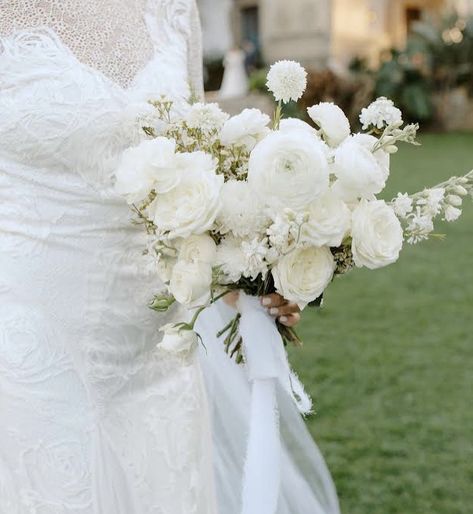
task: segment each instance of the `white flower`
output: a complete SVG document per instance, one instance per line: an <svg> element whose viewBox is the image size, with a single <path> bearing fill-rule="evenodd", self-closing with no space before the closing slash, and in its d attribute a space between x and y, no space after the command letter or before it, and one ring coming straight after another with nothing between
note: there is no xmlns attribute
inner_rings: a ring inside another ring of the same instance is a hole
<svg viewBox="0 0 473 514"><path fill-rule="evenodd" d="M398 193L397 197L393 201L393 207L396 214L401 218L405 219L410 212L411 214L413 207L413 201L407 193L401 194L403 193Z"/></svg>
<svg viewBox="0 0 473 514"><path fill-rule="evenodd" d="M129 203L144 201L153 189L157 192L165 193L174 188L179 183L178 162L178 157L175 152L176 144L174 140L161 137L155 139L143 141L140 145L128 149L123 153L121 161L116 173L116 181L115 188L118 193L124 195Z"/></svg>
<svg viewBox="0 0 473 514"><path fill-rule="evenodd" d="M285 254L296 245L301 242L302 230L303 225L307 220L307 215L304 213L292 211L291 209L284 209L282 213L278 212L274 218L273 224L267 229L267 233L271 246L280 254Z"/></svg>
<svg viewBox="0 0 473 514"><path fill-rule="evenodd" d="M445 190L442 188L432 188L424 191L424 198L422 198L416 203L423 206L427 213L433 217L439 214L441 210L442 205L445 195Z"/></svg>
<svg viewBox="0 0 473 514"><path fill-rule="evenodd" d="M177 187L165 194L158 195L150 207L150 213L155 224L161 232L167 232L170 238L187 237L193 234L202 234L211 228L217 216L220 206L220 193L223 183L223 177L215 174L215 164L211 156L202 152L194 152L187 154L180 154L182 168L181 173L181 180Z"/></svg>
<svg viewBox="0 0 473 514"><path fill-rule="evenodd" d="M267 89L274 94L276 101L283 101L285 104L291 100L296 101L301 98L307 86L307 72L300 64L294 61L284 60L272 65L267 76Z"/></svg>
<svg viewBox="0 0 473 514"><path fill-rule="evenodd" d="M173 269L176 263L177 262L175 258L166 255L162 253L159 253L156 262L156 267L158 278L164 283L168 283L171 278Z"/></svg>
<svg viewBox="0 0 473 514"><path fill-rule="evenodd" d="M364 144L360 144L355 138L348 138L335 152L335 157L333 170L338 180L335 189L341 196L347 200L355 198L371 198L376 194L382 191L385 186L386 180L386 169L382 167L376 157Z"/></svg>
<svg viewBox="0 0 473 514"><path fill-rule="evenodd" d="M448 222L452 222L457 220L461 215L462 214L462 210L452 205L447 205L445 209L444 215L444 219Z"/></svg>
<svg viewBox="0 0 473 514"><path fill-rule="evenodd" d="M254 196L248 183L243 181L230 180L223 185L221 193L221 208L216 223L219 230L223 235L230 232L239 237L246 237L254 235L263 230L268 221L261 204Z"/></svg>
<svg viewBox="0 0 473 514"><path fill-rule="evenodd" d="M283 118L280 122L279 129L281 132L285 132L302 131L311 136L320 139L317 130L307 123L300 119L296 118Z"/></svg>
<svg viewBox="0 0 473 514"><path fill-rule="evenodd" d="M398 258L403 245L403 231L401 225L392 208L382 200L368 201L362 200L352 214L352 251L355 263L359 267L365 266L370 269L377 269L394 263Z"/></svg>
<svg viewBox="0 0 473 514"><path fill-rule="evenodd" d="M286 300L297 303L302 310L309 303L315 300L321 295L332 279L336 267L331 251L326 247L319 248L311 247L301 247L282 257L272 271L276 289Z"/></svg>
<svg viewBox="0 0 473 514"><path fill-rule="evenodd" d="M245 268L243 274L244 276L253 280L257 278L257 276L261 274L265 276L268 270L266 259L265 261L268 252L267 239L254 238L252 241L242 241L241 245L242 251L245 257Z"/></svg>
<svg viewBox="0 0 473 514"><path fill-rule="evenodd" d="M221 131L220 136L221 143L227 146L231 145L244 146L249 152L253 149L255 145L269 133L269 129L267 126L270 122L270 117L257 109L244 109L241 114L233 117L226 121Z"/></svg>
<svg viewBox="0 0 473 514"><path fill-rule="evenodd" d="M328 102L323 102L308 108L308 114L314 122L321 130L325 140L330 146L335 147L344 141L350 134L350 124L345 114L339 107L332 103Z"/></svg>
<svg viewBox="0 0 473 514"><path fill-rule="evenodd" d="M380 166L383 171L384 177L386 181L389 177L390 171L390 154L383 149L379 149L373 153L372 151L376 143L380 141L375 137L368 134L357 133L352 136L352 140L357 143L364 147L373 154Z"/></svg>
<svg viewBox="0 0 473 514"><path fill-rule="evenodd" d="M192 128L200 129L204 132L210 132L214 130L220 130L228 119L229 115L223 112L216 103L210 103L206 104L202 103L194 103L191 107L186 117L186 121L189 127Z"/></svg>
<svg viewBox="0 0 473 514"><path fill-rule="evenodd" d="M198 337L195 331L181 328L172 323L173 324L167 324L160 328L160 332L164 334L162 339L158 346L161 349L172 354L181 354L185 355L189 354L197 347Z"/></svg>
<svg viewBox="0 0 473 514"><path fill-rule="evenodd" d="M253 191L269 205L276 208L287 207L297 210L302 209L326 191L329 184L329 174L328 165L321 142L301 132L289 133L282 133L277 131L270 134L257 145L250 156L248 174L248 181Z"/></svg>
<svg viewBox="0 0 473 514"><path fill-rule="evenodd" d="M190 262L182 260L177 262L173 269L169 285L169 292L173 295L177 302L189 308L193 308L203 306L209 303L211 296L212 274L212 266L204 262Z"/></svg>
<svg viewBox="0 0 473 514"><path fill-rule="evenodd" d="M421 207L417 207L416 212L412 214L409 218L409 222L406 229L407 234L409 234L408 241L409 244L415 244L423 240L428 239L429 234L434 230L433 220L431 215L422 211Z"/></svg>
<svg viewBox="0 0 473 514"><path fill-rule="evenodd" d="M363 131L372 126L382 130L385 126L394 125L402 125L402 112L394 105L393 101L384 97L380 97L366 108L362 109L360 116L360 121L363 126Z"/></svg>
<svg viewBox="0 0 473 514"><path fill-rule="evenodd" d="M207 234L203 234L199 235L192 235L182 240L177 242L179 249L179 260L196 263L207 263L211 265L215 262L216 256L216 245L213 239Z"/></svg>
<svg viewBox="0 0 473 514"><path fill-rule="evenodd" d="M452 194L449 194L446 198L447 203L455 207L459 207L462 206L463 201L461 197L461 196L456 195Z"/></svg>
<svg viewBox="0 0 473 514"><path fill-rule="evenodd" d="M217 254L216 265L219 267L225 278L225 283L235 283L239 281L243 274L246 268L246 257L242 249L240 239L230 236L226 236L217 247Z"/></svg>
<svg viewBox="0 0 473 514"><path fill-rule="evenodd" d="M351 211L343 201L330 191L310 204L308 211L308 220L303 226L302 232L303 240L314 246L318 247L327 245L331 247L338 247L349 232L351 225Z"/></svg>

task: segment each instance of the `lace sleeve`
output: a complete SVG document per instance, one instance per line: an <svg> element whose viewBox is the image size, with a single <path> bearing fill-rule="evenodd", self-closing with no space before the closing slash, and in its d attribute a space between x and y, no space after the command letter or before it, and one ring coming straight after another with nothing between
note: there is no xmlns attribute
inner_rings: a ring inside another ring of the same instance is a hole
<svg viewBox="0 0 473 514"><path fill-rule="evenodd" d="M200 19L198 9L196 3L193 1L190 23L190 35L188 43L188 71L190 84L193 95L200 100L202 100L204 96L203 81L203 70L202 47L202 35Z"/></svg>

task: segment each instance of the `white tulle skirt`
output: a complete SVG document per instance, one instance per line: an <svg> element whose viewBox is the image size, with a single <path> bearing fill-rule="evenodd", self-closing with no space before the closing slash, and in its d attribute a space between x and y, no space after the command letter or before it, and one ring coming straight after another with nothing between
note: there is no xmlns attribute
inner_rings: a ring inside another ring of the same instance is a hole
<svg viewBox="0 0 473 514"><path fill-rule="evenodd" d="M216 338L216 332L227 324L233 313L229 307L220 303L207 310L200 318L198 330L205 343L201 350L201 360L207 385L213 426L214 456L218 501L220 514L241 514L241 505L243 476L248 438L250 413L250 386L244 366L239 366L229 359L223 349L223 343ZM326 465L303 420L291 397L280 387L278 391L278 400L280 412L280 428L282 444L281 469L281 486L277 510L277 514L340 514L339 506L335 488Z"/></svg>

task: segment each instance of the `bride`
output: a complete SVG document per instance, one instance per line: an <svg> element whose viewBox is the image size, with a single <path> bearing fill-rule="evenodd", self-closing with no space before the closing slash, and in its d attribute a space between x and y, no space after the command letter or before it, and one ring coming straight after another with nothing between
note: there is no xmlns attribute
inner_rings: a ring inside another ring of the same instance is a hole
<svg viewBox="0 0 473 514"><path fill-rule="evenodd" d="M120 152L139 138L137 115L147 99L166 94L178 102L202 92L199 22L194 0L0 0L0 513L15 514L238 514L248 423L249 387L243 370L225 357L214 335L231 307L217 306L208 311L200 329L207 347L200 357L205 376L205 384L198 355L171 351L159 345L159 326L167 322L145 307L157 286L153 273L140 253L142 232L130 225L128 209L114 194L111 180ZM327 470L292 403L282 397L281 422L283 437L282 483L278 514L338 514L337 499ZM289 324L298 320L290 305L279 310Z"/></svg>

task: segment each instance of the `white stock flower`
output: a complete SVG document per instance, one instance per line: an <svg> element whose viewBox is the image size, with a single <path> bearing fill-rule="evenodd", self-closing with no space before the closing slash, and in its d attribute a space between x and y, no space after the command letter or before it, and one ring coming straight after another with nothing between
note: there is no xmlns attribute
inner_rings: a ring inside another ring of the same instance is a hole
<svg viewBox="0 0 473 514"><path fill-rule="evenodd" d="M201 262L190 262L182 260L177 262L173 269L169 285L169 292L173 295L177 302L189 308L193 308L203 306L209 303L211 296L212 274L212 267L209 263Z"/></svg>
<svg viewBox="0 0 473 514"><path fill-rule="evenodd" d="M202 234L212 227L220 208L220 193L223 183L223 177L215 174L215 164L211 156L202 152L194 152L187 154L180 154L181 174L181 181L177 186L166 194L158 195L150 207L150 214L155 224L160 231L168 233L169 238L187 237L193 234Z"/></svg>
<svg viewBox="0 0 473 514"><path fill-rule="evenodd" d="M363 199L352 214L352 251L355 264L359 267L365 266L370 269L377 269L394 263L398 258L403 245L403 231L400 222L396 216L393 209L382 200L368 201Z"/></svg>
<svg viewBox="0 0 473 514"><path fill-rule="evenodd" d="M269 116L256 109L244 109L240 114L232 117L226 121L220 133L220 140L223 145L227 146L231 145L244 146L249 152L253 149L255 145L269 133L268 125L271 121Z"/></svg>
<svg viewBox="0 0 473 514"><path fill-rule="evenodd" d="M296 101L301 98L307 86L307 72L300 64L294 61L286 60L281 60L272 65L267 76L267 89L274 94L276 101L283 101L285 104L291 100Z"/></svg>
<svg viewBox="0 0 473 514"><path fill-rule="evenodd" d="M241 244L242 251L245 257L245 268L243 274L246 278L256 279L259 274L266 275L268 268L266 258L268 251L267 239L254 238L253 240L249 241L243 240Z"/></svg>
<svg viewBox="0 0 473 514"><path fill-rule="evenodd" d="M445 209L444 215L444 219L448 222L452 222L457 220L461 215L462 214L462 210L452 205L447 205Z"/></svg>
<svg viewBox="0 0 473 514"><path fill-rule="evenodd" d="M409 244L415 244L423 240L428 239L429 235L434 229L432 217L433 216L428 213L423 212L421 208L417 207L415 212L409 216L409 222L406 229L407 234L409 234L408 241Z"/></svg>
<svg viewBox="0 0 473 514"><path fill-rule="evenodd" d="M217 254L216 265L219 267L225 278L225 283L235 283L239 281L243 274L246 268L246 257L241 246L241 240L232 236L226 236L217 247Z"/></svg>
<svg viewBox="0 0 473 514"><path fill-rule="evenodd" d="M228 119L229 115L222 111L217 103L194 103L191 107L186 116L186 122L190 128L200 129L204 132L210 132L214 130L220 130Z"/></svg>
<svg viewBox="0 0 473 514"><path fill-rule="evenodd" d="M302 229L303 225L307 220L307 214L300 212L296 212L289 209L284 209L283 212L278 212L274 217L273 224L267 229L267 233L271 247L275 249L280 254L285 254L301 241L302 237Z"/></svg>
<svg viewBox="0 0 473 514"><path fill-rule="evenodd" d="M328 189L329 181L329 170L322 144L315 139L301 132L287 133L276 131L264 138L254 149L250 156L248 172L248 181L253 191L270 206L277 208L288 208L299 210L304 208Z"/></svg>
<svg viewBox="0 0 473 514"><path fill-rule="evenodd" d="M330 146L335 147L344 141L350 134L350 124L344 112L337 106L330 102L323 102L308 108L308 113L310 117L321 130L325 140Z"/></svg>
<svg viewBox="0 0 473 514"><path fill-rule="evenodd" d="M160 327L160 331L164 334L162 339L158 346L162 350L169 353L186 355L191 353L197 346L198 341L198 337L195 331L191 330L187 330L179 327L172 323Z"/></svg>
<svg viewBox="0 0 473 514"><path fill-rule="evenodd" d="M199 235L192 235L182 240L177 242L179 250L179 260L191 262L214 264L216 257L216 245L212 237L207 234L203 234Z"/></svg>
<svg viewBox="0 0 473 514"><path fill-rule="evenodd" d="M347 200L358 198L371 198L376 194L382 191L385 186L386 180L386 169L382 166L376 157L364 144L360 144L355 138L349 138L341 145L336 149L333 170L338 180L335 189L341 196Z"/></svg>
<svg viewBox="0 0 473 514"><path fill-rule="evenodd" d="M162 137L144 141L137 146L127 149L123 154L118 168L115 175L116 180L115 188L118 193L125 196L129 203L141 202L146 199L149 194L153 189L164 194L174 188L179 183L178 162L178 157L175 152L176 144L174 140Z"/></svg>
<svg viewBox="0 0 473 514"><path fill-rule="evenodd" d="M272 270L276 291L280 294L287 300L298 304L301 310L309 303L315 300L321 295L332 279L336 267L334 259L330 250L326 247L319 248L313 247L301 247L282 257Z"/></svg>
<svg viewBox="0 0 473 514"><path fill-rule="evenodd" d="M344 238L349 232L351 225L351 211L343 201L330 191L310 204L308 211L308 221L303 224L302 234L303 240L317 247L325 246L336 247L340 246Z"/></svg>
<svg viewBox="0 0 473 514"><path fill-rule="evenodd" d="M407 193L401 194L403 193L398 193L397 197L393 201L393 207L396 214L401 218L405 219L410 212L411 214L413 207L413 201Z"/></svg>
<svg viewBox="0 0 473 514"><path fill-rule="evenodd" d="M263 230L268 221L260 202L254 196L248 182L242 181L230 180L223 185L221 193L221 208L215 224L223 235L231 231L236 237L246 237L257 234Z"/></svg>
<svg viewBox="0 0 473 514"><path fill-rule="evenodd" d="M394 105L393 101L384 97L380 97L366 108L363 108L360 115L360 121L363 126L363 130L365 130L372 126L378 129L382 129L387 126L397 124L402 124L402 112Z"/></svg>
<svg viewBox="0 0 473 514"><path fill-rule="evenodd" d="M432 216L436 216L440 213L442 205L445 195L445 189L441 188L432 188L424 191L424 197L420 199L417 203L420 205L424 206L425 211Z"/></svg>

